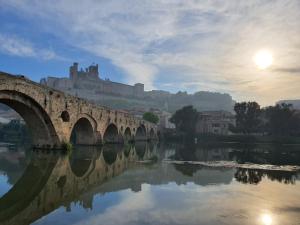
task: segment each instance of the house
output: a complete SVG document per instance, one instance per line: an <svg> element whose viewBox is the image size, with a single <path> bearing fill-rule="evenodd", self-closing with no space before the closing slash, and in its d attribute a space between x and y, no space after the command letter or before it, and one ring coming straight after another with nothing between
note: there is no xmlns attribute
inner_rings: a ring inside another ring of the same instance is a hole
<svg viewBox="0 0 300 225"><path fill-rule="evenodd" d="M202 112L199 112L197 121L196 126L196 133L201 134L211 134L226 135L230 134L230 130L229 129L230 125L235 125L235 117L232 113L225 111L206 111Z"/></svg>

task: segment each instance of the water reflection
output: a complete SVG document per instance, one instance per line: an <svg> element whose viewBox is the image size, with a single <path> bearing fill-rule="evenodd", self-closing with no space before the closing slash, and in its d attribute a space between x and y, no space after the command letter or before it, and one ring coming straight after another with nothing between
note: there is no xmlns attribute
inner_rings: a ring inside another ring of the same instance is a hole
<svg viewBox="0 0 300 225"><path fill-rule="evenodd" d="M237 181L242 183L249 184L257 184L262 181L263 178L266 177L271 180L273 181L277 181L281 183L288 184L295 184L298 177L298 172L292 171L283 171L273 170L253 169L237 168L235 173L234 176Z"/></svg>
<svg viewBox="0 0 300 225"><path fill-rule="evenodd" d="M48 152L38 151L33 153L30 161L21 177L9 191L0 198L0 220L1 224L29 224L37 219L61 206L65 207L68 212L71 208L71 202L78 202L83 208L92 208L93 195L88 198L80 198L81 194L106 181L115 176L119 175L138 160L137 155L133 146L126 147L126 151L118 146L104 146L103 148L85 147L82 146L74 149L71 155L63 155L53 152ZM144 143L145 152L149 152L147 143Z"/></svg>
<svg viewBox="0 0 300 225"><path fill-rule="evenodd" d="M242 164L245 163L268 164L277 165L300 165L300 146L298 145L293 146L283 145L251 145L231 144L227 144L219 145L214 144L199 146L191 144L179 144L174 146L173 147L174 151L170 158L177 160L194 161L201 161L205 162L210 161L221 161L219 160L227 161L232 160Z"/></svg>
<svg viewBox="0 0 300 225"><path fill-rule="evenodd" d="M0 224L20 224L43 223L39 219L46 215L45 219L64 210L75 215L78 220L84 220L85 214L78 214L78 207L100 215L99 204L105 211L114 200L106 201L103 195L109 193L133 193L139 196L144 195L148 189L146 200L139 200L137 204L142 207L143 204L156 204L158 208L164 211L172 211L176 205L180 205L180 212L186 220L159 220L163 215L153 215L157 220L151 222L143 221L147 224L200 224L214 224L227 219L227 210L234 210L229 206L223 205L222 201L227 202L235 196L245 199L253 197L254 193L261 194L260 198L268 197L268 192L276 190L263 185L269 182L290 187L297 186L298 171L267 170L261 169L215 167L185 163L177 164L162 162L164 158L209 162L235 160L239 162L257 162L258 158L265 163L276 162L280 165L285 165L286 162L297 162L298 153L292 149L286 150L287 154L292 154L293 157L286 155L281 162L278 155L270 156L272 150L261 149L243 150L230 146L213 148L205 147L169 145L150 143L139 143L133 146L106 145L100 148L90 147L76 147L70 155L61 155L57 153L48 151L26 152L11 152L0 156L0 170L5 172L12 187L0 199ZM192 208L199 209L204 217L211 215L216 211L208 213L200 210L205 207L211 208L220 205L221 220L207 223L199 218L199 212L195 212L192 223L188 223L190 218L186 217L187 210L182 210L184 208ZM257 214L247 216L255 221L259 217L259 224L273 224L265 215L269 215L272 220L275 220L271 213ZM257 204L250 201L243 205L237 205L237 207L249 207ZM284 189L286 196L293 196L296 192L289 193L289 189ZM159 158L157 163L149 163L147 159ZM299 205L291 204L290 208L299 209ZM65 218L65 224L71 224L77 221L70 222ZM144 224L139 222L144 218L139 218L135 224ZM153 205L148 210L156 211ZM265 187L262 189L251 189L254 187ZM236 193L246 193L245 197ZM53 224L44 220L43 224ZM232 223L228 224L248 224L246 223ZM130 198L126 204L132 203ZM11 172L13 167L17 172ZM20 174L14 177L13 173ZM206 194L200 195L203 190ZM215 195L221 197L215 199ZM132 224L132 220L126 224ZM284 210L289 208L285 205ZM210 195L208 190L212 190ZM138 211L145 214L146 212Z"/></svg>
<svg viewBox="0 0 300 225"><path fill-rule="evenodd" d="M75 147L72 152L72 153L69 158L69 162L71 167L72 172L76 175L74 176L80 177L84 176L87 172L87 171L92 170L95 164L95 160L98 158L101 151L101 149L97 149L96 147L92 147L80 146L80 149L79 147Z"/></svg>

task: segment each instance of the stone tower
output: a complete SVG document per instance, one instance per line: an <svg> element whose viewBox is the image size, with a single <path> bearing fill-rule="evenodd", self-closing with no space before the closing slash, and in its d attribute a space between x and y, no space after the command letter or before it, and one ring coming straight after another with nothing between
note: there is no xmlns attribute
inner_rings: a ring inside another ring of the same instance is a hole
<svg viewBox="0 0 300 225"><path fill-rule="evenodd" d="M92 65L88 67L88 75L90 78L99 79L98 64L94 65Z"/></svg>
<svg viewBox="0 0 300 225"><path fill-rule="evenodd" d="M76 81L78 78L78 63L76 62L75 61L71 67L70 65L69 76L72 81Z"/></svg>

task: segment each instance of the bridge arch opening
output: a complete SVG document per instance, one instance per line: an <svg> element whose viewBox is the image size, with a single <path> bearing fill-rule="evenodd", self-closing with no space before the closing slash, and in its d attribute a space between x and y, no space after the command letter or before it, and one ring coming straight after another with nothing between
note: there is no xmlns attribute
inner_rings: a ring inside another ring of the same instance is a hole
<svg viewBox="0 0 300 225"><path fill-rule="evenodd" d="M50 118L47 113L42 106L29 96L17 91L5 90L0 91L0 103L7 105L8 107L12 109L23 118L29 130L32 144L37 147L50 148L57 146L60 142L55 129Z"/></svg>
<svg viewBox="0 0 300 225"><path fill-rule="evenodd" d="M90 122L87 118L81 117L75 124L72 131L70 140L71 142L72 143L76 145L91 145L95 144L94 130Z"/></svg>
<svg viewBox="0 0 300 225"><path fill-rule="evenodd" d="M131 131L129 127L128 126L125 130L124 134L124 138L125 142L127 142L131 141L132 137Z"/></svg>
<svg viewBox="0 0 300 225"><path fill-rule="evenodd" d="M119 143L120 141L120 137L117 126L114 124L110 124L106 129L103 136L103 142L106 143Z"/></svg>
<svg viewBox="0 0 300 225"><path fill-rule="evenodd" d="M140 125L137 129L136 131L135 140L136 141L145 141L147 138L146 133L146 129L144 125Z"/></svg>

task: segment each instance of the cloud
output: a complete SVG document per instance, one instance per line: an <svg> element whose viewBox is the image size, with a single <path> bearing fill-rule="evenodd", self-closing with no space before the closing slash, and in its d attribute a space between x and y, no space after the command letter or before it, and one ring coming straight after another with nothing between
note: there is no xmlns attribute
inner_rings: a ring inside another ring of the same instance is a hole
<svg viewBox="0 0 300 225"><path fill-rule="evenodd" d="M0 51L4 53L17 56L28 57L32 57L36 55L35 51L31 45L23 40L18 39L11 37L5 36L0 34Z"/></svg>
<svg viewBox="0 0 300 225"><path fill-rule="evenodd" d="M228 1L218 0L214 1L206 0L201 1L193 0L180 1L176 0L154 0L150 1L128 0L117 0L105 1L87 0L83 2L78 0L51 1L26 0L22 1L14 0L0 0L2 7L6 9L19 14L34 22L37 27L53 34L72 46L78 47L97 56L106 58L126 73L127 81L131 83L140 82L145 83L147 89L155 88L155 84L172 84L175 88L181 86L191 92L201 90L227 91L233 94L235 99L242 100L255 99L265 104L274 102L281 98L293 98L300 97L294 90L299 88L300 77L282 77L287 71L273 70L259 71L255 66L252 60L254 53L262 48L270 49L274 55L274 68L299 68L300 44L299 38L300 32L300 2L296 0L258 0L246 1L234 0ZM195 85L180 85L183 83L192 83ZM286 84L290 88L282 87L282 83ZM23 52L31 53L26 48Z"/></svg>
<svg viewBox="0 0 300 225"><path fill-rule="evenodd" d="M46 60L58 59L62 59L62 57L59 57L54 51L47 49L39 49L35 47L29 42L21 38L15 36L11 36L6 34L0 34L0 52L10 55L14 56L25 57L32 57L41 59Z"/></svg>
<svg viewBox="0 0 300 225"><path fill-rule="evenodd" d="M129 191L125 191L121 192L122 201L118 204L111 207L107 208L103 214L98 214L75 224L76 225L94 225L99 224L99 221L101 221L101 224L111 225L118 224L138 224L139 220L144 219L142 213L145 211L151 210L153 208L154 204L151 197L151 191L149 185L143 185L143 192L133 193Z"/></svg>
<svg viewBox="0 0 300 225"><path fill-rule="evenodd" d="M292 67L290 68L278 68L272 69L277 72L287 73L296 74L300 75L300 67Z"/></svg>

